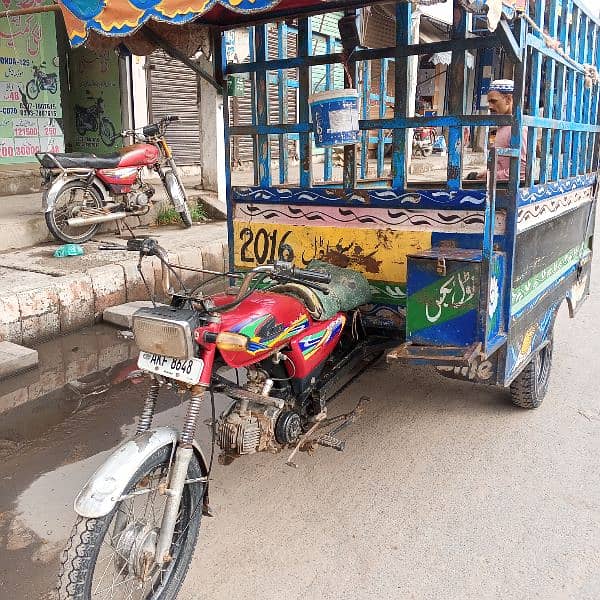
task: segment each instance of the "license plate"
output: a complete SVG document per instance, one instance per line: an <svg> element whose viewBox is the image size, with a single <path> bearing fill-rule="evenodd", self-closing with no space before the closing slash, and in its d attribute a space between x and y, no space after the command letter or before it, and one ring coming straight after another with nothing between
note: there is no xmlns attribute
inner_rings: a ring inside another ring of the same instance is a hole
<svg viewBox="0 0 600 600"><path fill-rule="evenodd" d="M184 359L180 359L149 353L141 351L138 360L138 367L143 370L187 383L192 384L197 384L200 379L204 365L203 360L198 358Z"/></svg>

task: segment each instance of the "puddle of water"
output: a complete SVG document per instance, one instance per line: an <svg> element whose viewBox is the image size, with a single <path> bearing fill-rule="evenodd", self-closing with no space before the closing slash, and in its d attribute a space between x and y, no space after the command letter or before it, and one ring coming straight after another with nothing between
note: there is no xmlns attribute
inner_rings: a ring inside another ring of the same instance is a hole
<svg viewBox="0 0 600 600"><path fill-rule="evenodd" d="M4 447L35 440L50 428L63 421L70 415L96 402L112 387L125 381L130 372L136 369L137 349L133 341L120 336L117 329L102 324L37 346L40 360L39 365L35 370L0 381L0 439Z"/></svg>

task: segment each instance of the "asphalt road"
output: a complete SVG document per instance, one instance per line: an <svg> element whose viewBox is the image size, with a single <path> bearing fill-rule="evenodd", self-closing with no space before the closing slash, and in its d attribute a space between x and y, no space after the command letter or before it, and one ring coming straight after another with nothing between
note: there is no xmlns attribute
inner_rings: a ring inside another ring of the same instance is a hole
<svg viewBox="0 0 600 600"><path fill-rule="evenodd" d="M556 326L554 363L549 393L542 407L532 412L512 407L505 391L445 379L429 369L380 366L363 375L332 407L332 412L349 409L365 393L372 398L364 415L347 433L345 453L320 448L313 457L301 453L296 470L284 465L288 454L251 456L214 469L210 500L218 515L204 521L194 560L180 596L181 600L226 599L298 600L465 599L600 599L600 384L600 280L597 257L593 294L573 322L563 306ZM117 442L132 431L143 389L127 384L108 393L45 431L37 421L32 438L0 447L0 597L12 600L48 598L56 576L58 556L74 519L71 504L77 489ZM178 397L162 397L159 423L172 422L182 411Z"/></svg>

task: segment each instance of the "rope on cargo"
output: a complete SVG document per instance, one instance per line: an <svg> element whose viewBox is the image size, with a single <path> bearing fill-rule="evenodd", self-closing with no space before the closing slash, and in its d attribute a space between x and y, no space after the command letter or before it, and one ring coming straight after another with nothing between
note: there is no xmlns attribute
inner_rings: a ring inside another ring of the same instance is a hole
<svg viewBox="0 0 600 600"><path fill-rule="evenodd" d="M585 87L589 89L600 83L600 76L597 66L590 64L581 64L568 55L558 39L554 38L540 27L530 16L520 11L519 18L524 20L536 31L540 34L542 39L547 47L553 50L569 63L577 70L584 74L584 79Z"/></svg>

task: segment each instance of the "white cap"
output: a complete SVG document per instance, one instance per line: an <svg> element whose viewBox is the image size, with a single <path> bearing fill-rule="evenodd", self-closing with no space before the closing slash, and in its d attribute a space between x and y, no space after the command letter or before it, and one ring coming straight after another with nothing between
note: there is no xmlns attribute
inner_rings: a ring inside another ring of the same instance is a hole
<svg viewBox="0 0 600 600"><path fill-rule="evenodd" d="M507 79L501 79L492 81L488 89L488 93L493 91L498 92L504 94L513 94L514 90L514 81Z"/></svg>

